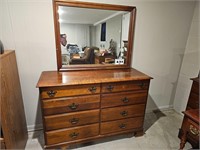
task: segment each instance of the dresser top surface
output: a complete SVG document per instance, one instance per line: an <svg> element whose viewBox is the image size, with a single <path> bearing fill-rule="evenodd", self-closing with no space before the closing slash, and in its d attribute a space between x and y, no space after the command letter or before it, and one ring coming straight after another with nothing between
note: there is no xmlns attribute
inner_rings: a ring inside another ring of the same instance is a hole
<svg viewBox="0 0 200 150"><path fill-rule="evenodd" d="M139 80L147 80L152 79L151 77L135 69L114 69L112 70L99 70L79 71L62 72L54 71L46 71L42 72L42 73L39 80L37 84L37 87L46 87L59 86L70 85L89 84L99 83L114 82L124 81Z"/></svg>

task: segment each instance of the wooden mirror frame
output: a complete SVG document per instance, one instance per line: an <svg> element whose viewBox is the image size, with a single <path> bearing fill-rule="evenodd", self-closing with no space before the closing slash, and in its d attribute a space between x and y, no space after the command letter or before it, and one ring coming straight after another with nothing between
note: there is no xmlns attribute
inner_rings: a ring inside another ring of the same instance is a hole
<svg viewBox="0 0 200 150"><path fill-rule="evenodd" d="M119 5L105 4L98 3L84 2L77 1L63 0L53 0L54 23L55 31L56 48L57 62L57 67L58 71L62 71L79 70L83 70L102 69L117 69L130 68L131 64L132 51L133 47L134 30L135 22L136 11L136 7L126 6ZM120 65L107 64L105 65L100 64L92 65L70 65L66 67L63 67L62 64L61 52L60 37L60 26L58 20L59 19L58 8L60 6L67 6L71 7L88 8L98 9L109 10L128 11L130 12L129 35L128 33L127 57L126 64Z"/></svg>

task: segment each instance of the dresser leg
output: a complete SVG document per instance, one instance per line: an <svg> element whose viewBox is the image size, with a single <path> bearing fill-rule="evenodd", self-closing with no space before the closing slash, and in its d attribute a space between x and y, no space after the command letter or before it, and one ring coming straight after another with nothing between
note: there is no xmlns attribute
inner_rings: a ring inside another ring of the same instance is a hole
<svg viewBox="0 0 200 150"><path fill-rule="evenodd" d="M180 146L180 150L181 150L185 147L187 132L186 134L183 130L183 133L180 138L181 140Z"/></svg>
<svg viewBox="0 0 200 150"><path fill-rule="evenodd" d="M143 130L135 132L135 135L133 136L138 137L145 135L144 134Z"/></svg>

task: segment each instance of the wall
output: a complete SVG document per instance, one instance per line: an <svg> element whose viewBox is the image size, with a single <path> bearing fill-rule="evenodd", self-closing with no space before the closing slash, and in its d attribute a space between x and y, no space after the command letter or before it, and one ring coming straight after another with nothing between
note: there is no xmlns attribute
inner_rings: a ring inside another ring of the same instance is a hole
<svg viewBox="0 0 200 150"><path fill-rule="evenodd" d="M61 34L64 34L64 32L67 36L67 43L70 44L76 44L81 48L86 46L90 46L90 38L89 25L83 24L73 24L61 23L60 26L60 30Z"/></svg>
<svg viewBox="0 0 200 150"><path fill-rule="evenodd" d="M147 109L164 108L172 106L176 85L181 64L184 53L189 30L193 13L194 5L194 1L163 1L150 1L152 2L144 1L116 0L101 0L102 3L120 4L124 5L135 6L137 7L137 12L133 55L132 67L142 71L154 78L151 83ZM17 60L19 71L23 95L27 122L29 129L33 128L35 124L41 124L40 106L38 106L38 90L36 87L37 82L42 71L49 70L56 70L56 59L53 18L52 5L52 0L43 0L39 1L35 0L1 0L1 4L3 15L0 25L1 29L1 38L6 48L16 50ZM99 2L98 0L86 0L88 1Z"/></svg>
<svg viewBox="0 0 200 150"><path fill-rule="evenodd" d="M121 40L121 32L122 24L121 26L122 22L122 15L117 15L119 16L116 16L106 21L106 40L105 42L101 42L100 39L101 28L101 24L97 25L96 28L96 39L95 37L96 41L96 46L99 47L100 47L101 44L104 44L105 45L105 49L108 49L110 44L110 41L112 38L115 43L116 41L117 51L117 55L119 52L119 47Z"/></svg>
<svg viewBox="0 0 200 150"><path fill-rule="evenodd" d="M200 25L200 15L199 17L200 11L200 2L197 2L195 9L193 18L189 34L187 41L186 50L184 54L184 56L178 80L178 83L175 96L174 103L174 107L176 111L180 113L185 110L189 96L191 88L192 82L190 79L191 78L197 77L200 70L200 33L199 29Z"/></svg>

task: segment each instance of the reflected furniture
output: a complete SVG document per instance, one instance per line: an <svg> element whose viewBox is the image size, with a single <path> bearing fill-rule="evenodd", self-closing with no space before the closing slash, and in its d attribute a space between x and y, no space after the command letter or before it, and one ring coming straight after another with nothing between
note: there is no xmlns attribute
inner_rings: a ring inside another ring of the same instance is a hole
<svg viewBox="0 0 200 150"><path fill-rule="evenodd" d="M110 63L106 61L106 59L112 59L113 61L109 62L112 63L114 62L115 57L116 59L115 55L105 55L103 56L95 55L95 64L99 64L108 63Z"/></svg>
<svg viewBox="0 0 200 150"><path fill-rule="evenodd" d="M40 99L43 117L43 121L45 142L45 148L53 148L64 147L79 143L89 142L97 139L109 137L116 135L125 134L123 135L131 134L138 136L143 135L143 128L145 111L147 100L149 86L151 77L148 76L134 69L112 69L114 70L78 71L63 72L51 71L47 71L43 72L37 85L40 92Z"/></svg>
<svg viewBox="0 0 200 150"><path fill-rule="evenodd" d="M16 60L15 51L11 50L5 50L4 54L0 55L0 66L1 82L1 86L0 90L1 96L0 102L1 112L0 122L1 130L1 135L0 139L1 145L1 149L23 149L25 148L28 137L27 126L25 116L24 108L21 89L19 77L17 64Z"/></svg>
<svg viewBox="0 0 200 150"><path fill-rule="evenodd" d="M94 48L85 48L84 51L84 53L82 57L76 58L75 56L73 59L73 55L69 62L69 64L94 64Z"/></svg>
<svg viewBox="0 0 200 150"><path fill-rule="evenodd" d="M180 143L181 150L184 146L186 141L190 143L194 149L195 148L199 145L196 143L200 142L196 139L198 138L194 135L192 135L192 131L188 131L189 129L190 124L188 123L192 122L192 124L198 125L197 120L191 119L195 117L191 117L193 116L196 116L197 118L197 114L193 114L196 112L197 113L198 108L199 110L199 77L198 77L190 79L193 81L192 86L188 100L185 112L184 111L185 116L183 120L182 126L180 130L179 131L178 137L181 139L181 145ZM195 126L195 127L199 130L199 126ZM183 131L186 130L187 128L187 131Z"/></svg>
<svg viewBox="0 0 200 150"><path fill-rule="evenodd" d="M180 139L181 141L180 145L180 149L183 149L185 145L185 143L189 140L192 145L192 148L195 149L199 149L199 137L200 129L199 124L200 120L199 115L199 109L189 109L182 113L184 113L184 117L181 129Z"/></svg>

